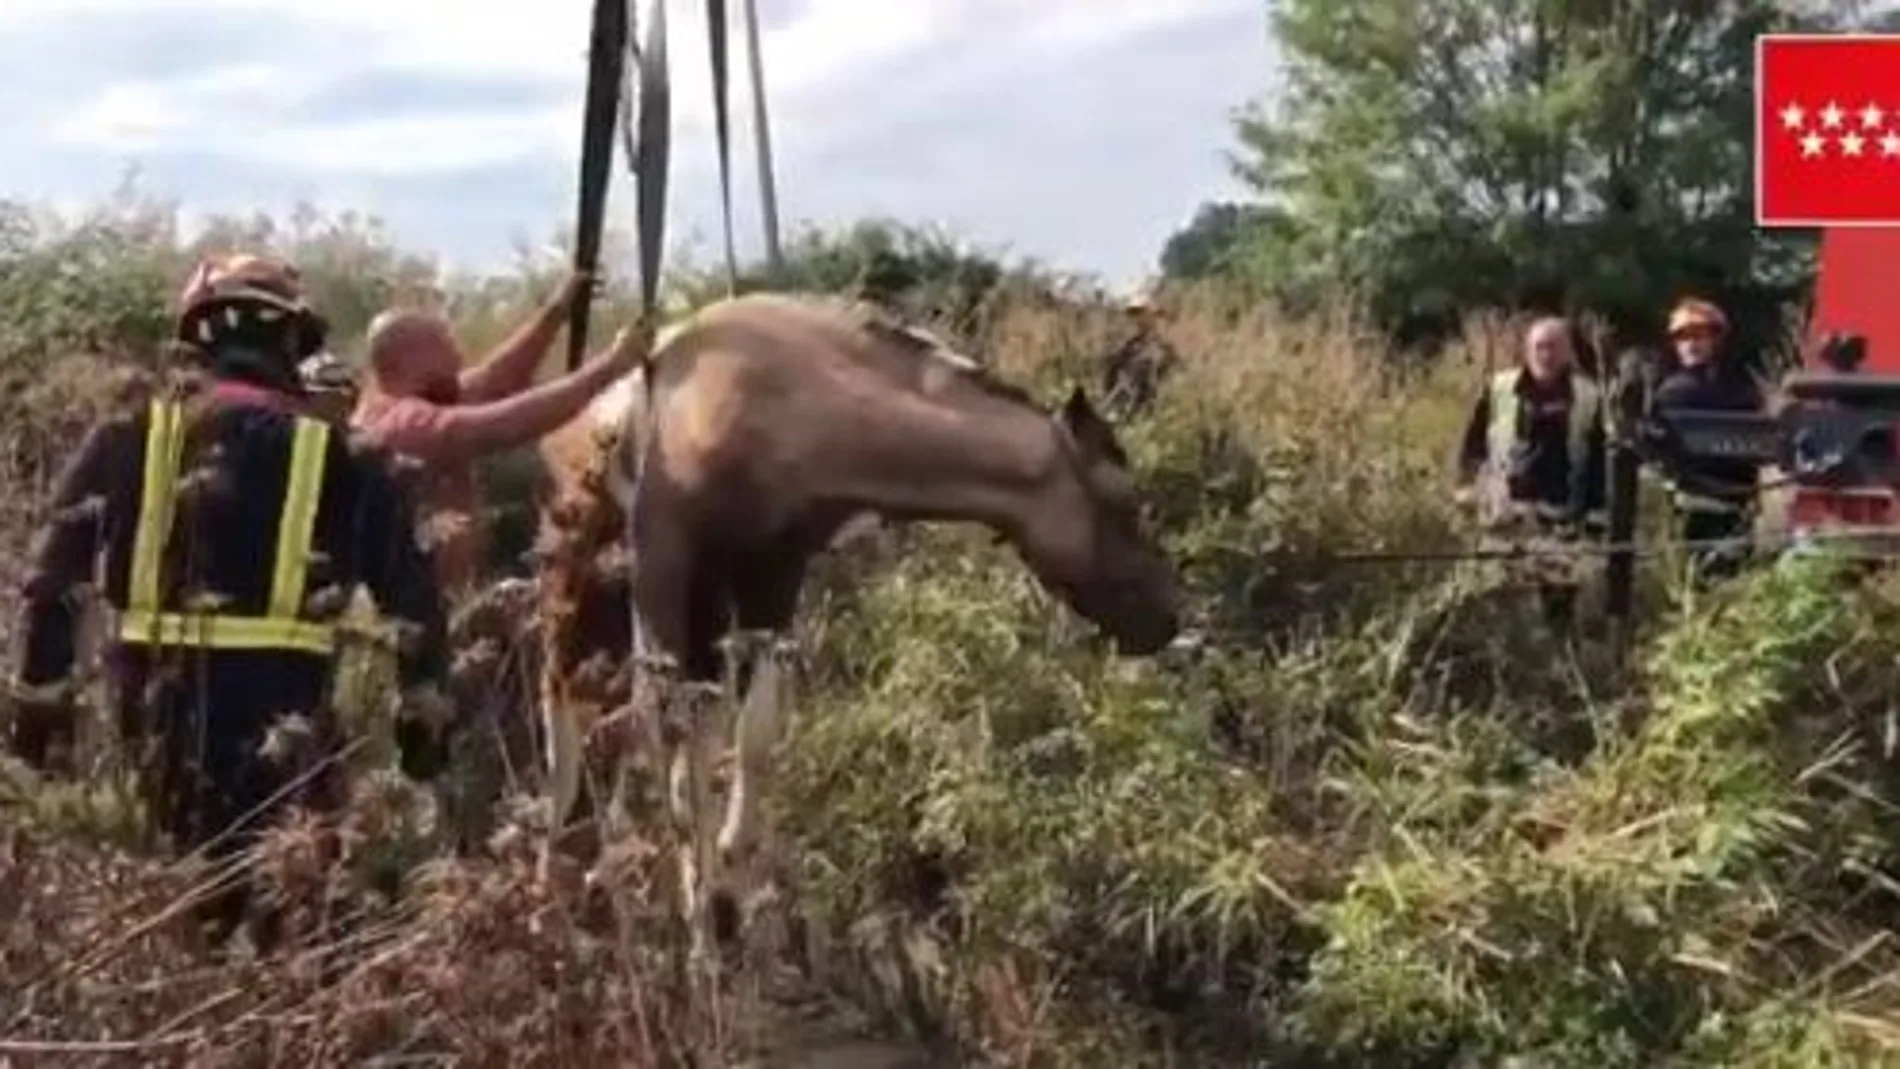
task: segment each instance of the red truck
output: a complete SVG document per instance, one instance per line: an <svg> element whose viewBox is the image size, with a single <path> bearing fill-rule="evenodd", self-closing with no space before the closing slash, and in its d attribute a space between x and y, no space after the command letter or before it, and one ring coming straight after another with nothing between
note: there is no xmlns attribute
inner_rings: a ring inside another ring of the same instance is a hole
<svg viewBox="0 0 1900 1069"><path fill-rule="evenodd" d="M1826 228L1822 236L1813 309L1808 328L1807 365L1781 384L1787 398L1827 408L1858 409L1863 415L1844 415L1839 427L1822 427L1815 435L1828 458L1845 454L1845 466L1832 477L1799 478L1788 493L1786 520L1791 535L1825 530L1837 534L1863 531L1889 533L1900 527L1895 491L1900 488L1900 467L1896 466L1894 424L1865 414L1890 412L1900 405L1900 292L1889 288L1892 268L1900 262L1900 228ZM1851 369L1829 360L1846 343Z"/></svg>

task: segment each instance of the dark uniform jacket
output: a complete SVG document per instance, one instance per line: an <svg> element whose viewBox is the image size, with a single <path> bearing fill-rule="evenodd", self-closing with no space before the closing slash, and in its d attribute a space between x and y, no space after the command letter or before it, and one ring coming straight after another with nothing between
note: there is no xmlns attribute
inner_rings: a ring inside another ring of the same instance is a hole
<svg viewBox="0 0 1900 1069"><path fill-rule="evenodd" d="M159 606L170 613L188 607L241 616L263 616L272 580L280 515L286 499L296 416L272 404L269 394L218 390L185 401L186 434L172 536L162 556ZM75 661L75 587L93 581L96 556L103 551L102 593L107 601L123 611L140 511L150 408L146 407L95 427L56 481L50 520L37 539L25 588L17 679L32 688L68 679ZM328 435L305 587L305 612L328 597L332 616L359 582L368 586L383 612L410 624L398 658L404 686L441 680L446 670L445 607L425 551L418 545L412 509L381 456L357 450L340 431ZM287 711L320 699L327 689L332 657L293 649L217 649L202 654L198 667L207 693L227 697L247 694ZM153 646L115 642L107 654L123 695L134 698L152 667Z"/></svg>
<svg viewBox="0 0 1900 1069"><path fill-rule="evenodd" d="M1652 397L1652 407L1748 412L1760 411L1766 402L1759 387L1750 375L1719 362L1690 369L1671 362L1663 367ZM1684 476L1683 491L1705 497L1744 499L1753 495L1760 467L1747 459L1697 458L1677 462Z"/></svg>
<svg viewBox="0 0 1900 1069"><path fill-rule="evenodd" d="M1137 411L1146 409L1154 400L1160 386L1180 364L1179 352L1158 332L1144 330L1136 333L1105 355L1102 365L1102 389L1110 405Z"/></svg>

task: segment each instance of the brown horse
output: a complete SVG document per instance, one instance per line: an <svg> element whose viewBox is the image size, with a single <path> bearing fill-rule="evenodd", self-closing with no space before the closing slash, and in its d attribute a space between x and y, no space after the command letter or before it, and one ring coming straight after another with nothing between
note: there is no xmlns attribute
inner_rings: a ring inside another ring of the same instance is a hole
<svg viewBox="0 0 1900 1069"><path fill-rule="evenodd" d="M621 382L543 446L557 491L544 520L545 657L543 687L556 829L563 827L579 794L582 743L598 714L617 705L620 689L606 670L632 650L672 660L687 680L718 681L722 672L718 644L730 630L778 632L791 625L809 564L850 522L869 514L896 520L974 521L1011 543L1041 583L1135 656L1158 652L1178 634L1179 589L1173 568L1139 527L1136 490L1113 432L1078 389L1055 414L928 336L888 324L863 306L783 295L752 295L716 303L663 334L645 372ZM720 854L728 858L748 845L760 763L780 731L776 674L768 658L748 689Z"/></svg>

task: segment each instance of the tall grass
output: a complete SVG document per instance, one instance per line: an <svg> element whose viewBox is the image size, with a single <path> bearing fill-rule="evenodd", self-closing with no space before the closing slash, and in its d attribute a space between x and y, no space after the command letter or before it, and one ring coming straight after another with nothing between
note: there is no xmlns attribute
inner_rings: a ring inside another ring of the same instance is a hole
<svg viewBox="0 0 1900 1069"><path fill-rule="evenodd" d="M882 1022L1009 1065L1854 1066L1900 1060L1900 997L1892 983L1896 602L1883 584L1851 585L1823 562L1770 570L1686 607L1658 577L1635 659L1621 664L1593 641L1549 639L1522 584L1491 564L1346 560L1343 550L1447 551L1470 541L1445 492L1449 456L1480 375L1509 349L1509 323L1473 323L1467 343L1426 368L1397 363L1347 309L1293 321L1234 293L1188 292L1168 327L1187 364L1152 414L1124 428L1159 530L1185 571L1206 645L1144 662L1112 660L1000 549L970 530L895 531L827 562L805 614L799 706L771 803L784 836L776 862L818 978ZM349 1064L401 1055L476 1064L712 1064L761 1038L791 1044L792 1025L735 995L714 1014L676 972L680 937L658 889L661 828L641 825L614 843L618 879L603 897L556 893L533 876L534 816L507 821L490 862L439 860L431 799L390 772L373 656L353 661L356 793L341 832L343 863L319 867L312 828L287 828L256 860L302 912L301 938L279 961L212 960L164 917L200 872L150 851L104 716L90 730L93 774L79 786L40 784L10 763L0 773L0 1059L63 1043L61 1064ZM9 435L0 548L11 580L49 472L87 420L110 405L100 368L137 366L151 351L148 319L190 251L151 206L131 205L82 228L29 232L0 253L0 308L35 312L0 323ZM301 257L349 335L390 294L436 287L477 348L546 288L545 264L512 279L443 280L366 229L308 217L288 233L254 226ZM1055 400L1094 370L1116 327L1109 312L1049 300L997 300L955 330L982 343L984 361ZM78 248L99 278L51 283Z"/></svg>

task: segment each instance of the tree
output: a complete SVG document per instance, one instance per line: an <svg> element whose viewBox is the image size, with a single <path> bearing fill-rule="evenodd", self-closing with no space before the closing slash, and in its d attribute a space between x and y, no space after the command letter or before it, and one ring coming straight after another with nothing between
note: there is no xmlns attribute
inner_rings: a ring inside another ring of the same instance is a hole
<svg viewBox="0 0 1900 1069"><path fill-rule="evenodd" d="M1202 205L1187 225L1170 237L1160 256L1161 273L1167 278L1186 280L1233 274L1265 243L1284 237L1288 221L1283 213L1264 206L1229 202L1211 202Z"/></svg>
<svg viewBox="0 0 1900 1069"><path fill-rule="evenodd" d="M964 248L949 236L887 220L867 220L833 233L813 229L794 235L784 246L782 263L775 273L768 263L741 265L738 292L767 289L824 293L850 293L873 265L881 265L915 281L911 304L919 314L968 337L979 333L992 302L1003 294L1052 293L1062 282L1027 264L1006 267L999 257ZM674 300L683 307L695 307L725 293L724 274L677 264L668 283Z"/></svg>
<svg viewBox="0 0 1900 1069"><path fill-rule="evenodd" d="M1236 173L1286 218L1279 254L1252 262L1275 272L1265 280L1287 295L1345 283L1366 297L1381 320L1394 327L1476 305L1586 303L1631 321L1687 285L1747 295L1761 267L1802 253L1800 242L1756 235L1751 197L1752 48L1762 31L1837 28L1850 12L1845 6L1694 0L1283 0L1271 18L1286 60L1285 85L1274 108L1247 108L1240 121Z"/></svg>

